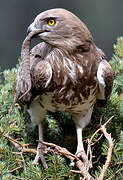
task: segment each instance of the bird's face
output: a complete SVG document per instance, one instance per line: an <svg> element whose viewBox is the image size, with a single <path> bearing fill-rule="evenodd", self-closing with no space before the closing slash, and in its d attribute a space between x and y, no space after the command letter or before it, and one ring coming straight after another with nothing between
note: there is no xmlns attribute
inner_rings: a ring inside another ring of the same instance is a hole
<svg viewBox="0 0 123 180"><path fill-rule="evenodd" d="M80 20L80 19L70 12L64 9L50 9L52 10L48 10L40 14L35 18L34 22L30 25L28 29L28 33L32 31L41 30L41 33L37 35L40 37L41 41L43 41L53 46L58 47L63 47L68 50L69 49L73 49L77 46L82 44L82 41L86 41L84 40L87 39L91 38L91 37L90 33L87 28Z"/></svg>

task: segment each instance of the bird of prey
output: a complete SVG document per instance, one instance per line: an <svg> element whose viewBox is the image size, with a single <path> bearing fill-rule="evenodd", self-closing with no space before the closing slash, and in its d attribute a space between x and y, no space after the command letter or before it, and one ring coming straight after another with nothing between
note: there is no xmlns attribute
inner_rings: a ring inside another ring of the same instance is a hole
<svg viewBox="0 0 123 180"><path fill-rule="evenodd" d="M106 103L110 96L113 84L113 72L111 67L107 61L105 55L102 50L97 47L90 32L84 23L76 16L72 13L64 9L58 8L54 9L48 10L39 14L28 28L28 34L23 44L21 53L22 61L18 71L16 88L17 102L22 105L27 105L28 111L31 117L31 121L36 124L38 124L39 130L39 140L43 141L43 127L42 125L47 111L55 112L58 111L68 112L72 114L75 123L77 135L77 146L76 155L80 156L84 150L82 138L82 130L90 121L93 110L94 104L99 100ZM37 37L40 39L40 43L35 46L30 52L30 40ZM35 163L39 162L37 156L35 159ZM41 148L37 148L38 152Z"/></svg>

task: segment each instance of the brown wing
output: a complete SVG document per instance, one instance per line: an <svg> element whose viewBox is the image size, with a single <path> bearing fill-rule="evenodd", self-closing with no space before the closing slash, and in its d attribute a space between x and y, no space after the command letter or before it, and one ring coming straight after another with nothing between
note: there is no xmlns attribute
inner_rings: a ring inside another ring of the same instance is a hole
<svg viewBox="0 0 123 180"><path fill-rule="evenodd" d="M40 31L41 30L36 30L38 31L30 32L30 33L25 39L22 45L21 55L22 61L20 66L18 70L16 82L16 102L18 102L20 104L27 104L31 101L32 95L31 90L32 86L30 70L30 44L31 38L36 34L34 33L39 33Z"/></svg>
<svg viewBox="0 0 123 180"><path fill-rule="evenodd" d="M30 104L31 101L33 97L37 95L37 93L45 89L48 85L49 84L52 77L52 69L50 65L46 60L45 62L45 57L50 50L50 48L44 43L40 43L33 48L30 53L30 74L28 75L31 75L31 82L29 91L26 91L26 95L25 92L25 88L26 84L23 84L23 76L21 76L21 75L23 71L23 67L24 69L23 62L20 66L18 70L18 73L16 83L16 97L17 95L16 101L21 105L28 104L26 105ZM20 92L21 89L21 94ZM27 88L28 90L28 87Z"/></svg>
<svg viewBox="0 0 123 180"><path fill-rule="evenodd" d="M102 100L102 106L103 104L105 105L107 101L110 97L110 95L112 90L114 77L114 73L109 63L105 60L105 59L101 61L98 67L97 74L98 83L99 87L99 91L97 97L97 99ZM101 100L99 104L101 105Z"/></svg>
<svg viewBox="0 0 123 180"><path fill-rule="evenodd" d="M43 89L46 89L50 82L52 78L52 69L50 64L49 63L49 62L43 60L41 61L40 62L36 64L31 73L32 77L33 88L34 87L36 91L37 92L40 94L45 90Z"/></svg>
<svg viewBox="0 0 123 180"><path fill-rule="evenodd" d="M51 66L49 62L45 60L45 56L49 53L50 49L50 47L48 47L45 43L41 43L37 45L31 50L30 58L30 62L31 68L30 66L31 71L31 75L33 87L33 90L36 90L32 92L35 93L33 94L38 93L40 94L46 89L50 82L52 78L52 70ZM36 96L38 94L35 95Z"/></svg>
<svg viewBox="0 0 123 180"><path fill-rule="evenodd" d="M28 103L30 100L32 96L31 93L30 89L31 91L31 81L29 81L30 79L29 80L28 75L27 73L27 77L25 80L25 77L23 75L23 64L21 64L18 70L16 81L16 102L20 104L21 105L28 104Z"/></svg>
<svg viewBox="0 0 123 180"><path fill-rule="evenodd" d="M29 52L30 44L30 40L32 36L32 32L30 35L26 37L22 45L21 55L22 61L18 70L16 81L16 102L18 102L20 104L26 104L30 101L31 97L31 91L30 93L31 88L31 84L30 67L30 50Z"/></svg>

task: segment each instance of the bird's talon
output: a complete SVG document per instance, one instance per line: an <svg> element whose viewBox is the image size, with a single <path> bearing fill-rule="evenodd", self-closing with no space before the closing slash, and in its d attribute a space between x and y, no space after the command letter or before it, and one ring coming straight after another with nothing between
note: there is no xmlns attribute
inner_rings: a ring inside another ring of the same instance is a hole
<svg viewBox="0 0 123 180"><path fill-rule="evenodd" d="M48 166L44 157L44 146L42 146L42 145L39 141L37 149L37 153L34 160L33 164L35 165L39 165L39 160L41 160L42 164L45 169L49 167Z"/></svg>
<svg viewBox="0 0 123 180"><path fill-rule="evenodd" d="M82 150L76 153L76 155L77 157L83 160L83 162L88 162L88 158L85 152L85 151Z"/></svg>

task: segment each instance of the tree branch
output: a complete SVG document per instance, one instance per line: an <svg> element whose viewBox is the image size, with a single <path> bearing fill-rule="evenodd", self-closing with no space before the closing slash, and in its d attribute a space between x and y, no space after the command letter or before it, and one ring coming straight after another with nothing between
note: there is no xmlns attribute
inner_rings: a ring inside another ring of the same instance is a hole
<svg viewBox="0 0 123 180"><path fill-rule="evenodd" d="M100 168L100 174L97 180L103 180L103 179L105 176L110 163L113 149L113 142L111 136L111 134L108 134L106 129L106 125L115 117L113 115L108 121L97 130L87 142L88 142L87 155L87 162L84 162L79 158L75 155L71 153L65 148L64 148L52 143L42 142L41 143L47 146L50 146L50 150L47 147L47 151L44 153L50 152L48 151L54 151L52 152L58 153L68 158L72 161L75 161L75 165L77 166L79 170L78 171L72 170L70 171L74 173L81 174L84 178L84 180L94 180L94 178L90 175L89 170L89 169L93 167L92 164L92 152L91 147L96 144L92 142L94 138L98 132L102 132L106 139L107 139L109 146L107 155L105 164L104 164L102 168ZM25 147L31 145L29 144L22 144L19 142L11 138L8 134L3 134L2 132L2 136L3 136L9 140L15 147L16 148L17 148L19 152L20 150L19 154L21 153L22 160L23 162L24 171L26 174L26 168L24 159L22 153L27 153L25 152L37 154L37 150L33 149L29 149ZM102 136L102 134L96 141L96 142L100 140Z"/></svg>

